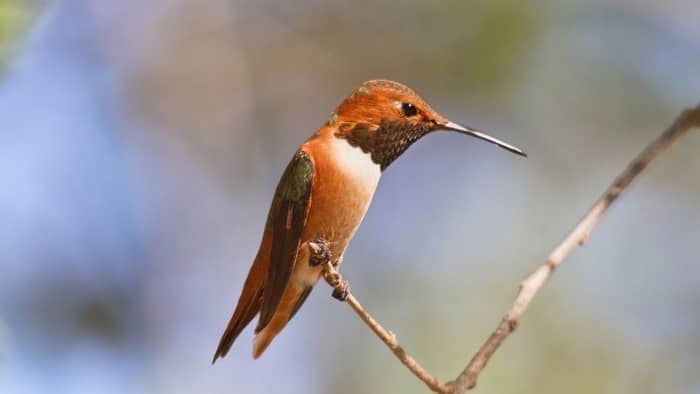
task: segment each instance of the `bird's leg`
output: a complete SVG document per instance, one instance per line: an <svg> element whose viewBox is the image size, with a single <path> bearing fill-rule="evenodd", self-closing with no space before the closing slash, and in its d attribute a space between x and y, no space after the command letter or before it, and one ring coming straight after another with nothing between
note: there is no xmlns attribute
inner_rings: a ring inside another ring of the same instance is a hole
<svg viewBox="0 0 700 394"><path fill-rule="evenodd" d="M324 278L333 288L332 296L338 300L345 301L350 293L350 285L337 270L342 261L342 256L333 262L331 251L326 240L322 238L318 238L307 243L310 251L309 262L310 266L322 266Z"/></svg>

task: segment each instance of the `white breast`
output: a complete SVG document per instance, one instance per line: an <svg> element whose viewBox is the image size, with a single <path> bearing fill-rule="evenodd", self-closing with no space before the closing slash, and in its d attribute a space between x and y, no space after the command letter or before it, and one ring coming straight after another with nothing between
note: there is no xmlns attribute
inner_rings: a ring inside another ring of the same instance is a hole
<svg viewBox="0 0 700 394"><path fill-rule="evenodd" d="M347 176L354 177L356 184L372 194L376 188L381 175L381 170L379 165L373 162L369 153L365 153L358 147L354 147L349 144L347 140L335 137L331 141L331 150L336 160L334 160L339 169Z"/></svg>

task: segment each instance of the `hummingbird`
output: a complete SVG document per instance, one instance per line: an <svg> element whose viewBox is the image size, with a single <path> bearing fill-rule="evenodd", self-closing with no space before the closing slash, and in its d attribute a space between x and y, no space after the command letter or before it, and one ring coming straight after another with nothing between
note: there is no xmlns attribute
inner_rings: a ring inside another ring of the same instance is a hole
<svg viewBox="0 0 700 394"><path fill-rule="evenodd" d="M322 275L322 267L310 260L309 243L317 239L325 240L338 267L342 261L342 256L364 217L383 171L414 143L422 137L434 131L450 131L465 134L487 141L519 155L527 156L522 150L479 131L448 120L434 110L412 90L403 84L388 80L370 80L363 83L346 97L325 122L296 152L281 176L271 204L259 249L250 269L232 316L221 338L212 362L225 356L243 329L259 314L253 345L253 358L257 359L301 307Z"/></svg>

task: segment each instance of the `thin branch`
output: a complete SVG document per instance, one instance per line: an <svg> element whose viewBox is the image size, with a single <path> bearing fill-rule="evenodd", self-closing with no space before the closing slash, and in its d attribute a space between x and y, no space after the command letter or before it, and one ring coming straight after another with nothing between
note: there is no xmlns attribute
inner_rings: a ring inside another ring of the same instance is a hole
<svg viewBox="0 0 700 394"><path fill-rule="evenodd" d="M395 334L384 329L362 306L353 295L349 293L349 286L345 283L344 287L342 277L336 269L330 262L326 261L323 265L323 277L330 286L334 288L334 298L338 292L345 292L345 301L365 323L386 345L394 354L399 360L403 364L418 378L422 381L434 392L444 394L449 393L448 387L428 372L412 357L401 347L396 338Z"/></svg>
<svg viewBox="0 0 700 394"><path fill-rule="evenodd" d="M687 134L689 130L695 127L700 127L700 106L684 111L665 132L654 141L631 162L628 166L614 181L588 212L562 241L555 248L544 263L521 283L519 292L515 300L503 319L457 379L450 383L452 393L459 394L463 393L475 386L479 374L494 353L505 339L514 331L527 308L537 293L549 279L555 270L565 259L577 245L583 245L593 229L607 209L630 184L651 162L667 150L675 142Z"/></svg>
<svg viewBox="0 0 700 394"><path fill-rule="evenodd" d="M410 371L422 381L434 392L445 394L462 394L475 387L479 374L502 343L517 327L521 318L537 293L550 278L556 268L560 265L576 246L584 244L595 226L609 207L631 183L650 163L664 152L675 142L687 134L690 129L700 126L700 105L682 113L667 130L638 155L607 189L588 212L571 231L555 248L544 263L521 283L517 297L499 324L459 376L454 381L444 384L421 367L399 344L394 334L386 330L377 322L370 315L349 292L349 285L343 279L327 257L323 260L324 278L329 285L334 288L334 296L345 301ZM313 253L318 254L318 247L310 244Z"/></svg>

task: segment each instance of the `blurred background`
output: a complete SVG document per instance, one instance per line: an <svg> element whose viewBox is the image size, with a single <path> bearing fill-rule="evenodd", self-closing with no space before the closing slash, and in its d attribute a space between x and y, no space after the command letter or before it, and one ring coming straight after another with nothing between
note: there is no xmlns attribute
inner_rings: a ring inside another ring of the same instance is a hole
<svg viewBox="0 0 700 394"><path fill-rule="evenodd" d="M390 78L410 85L447 117L487 131L528 151L528 160L461 135L433 134L420 141L386 171L364 223L345 256L344 273L357 297L430 372L445 380L455 377L500 319L516 293L518 282L533 270L633 156L664 129L682 109L700 102L700 2L692 0L496 1L313 1L293 2L228 0L70 1L0 0L0 393L422 393L426 391L347 307L330 298L330 289L323 283L259 361L251 360L252 327L244 331L228 357L210 366L211 355L229 318L258 245L276 181L298 145L319 127L343 97L365 79ZM576 250L531 306L516 334L497 353L479 380L479 393L700 393L700 266L696 247L700 237L700 132L694 132L653 165L608 213L583 249Z"/></svg>

